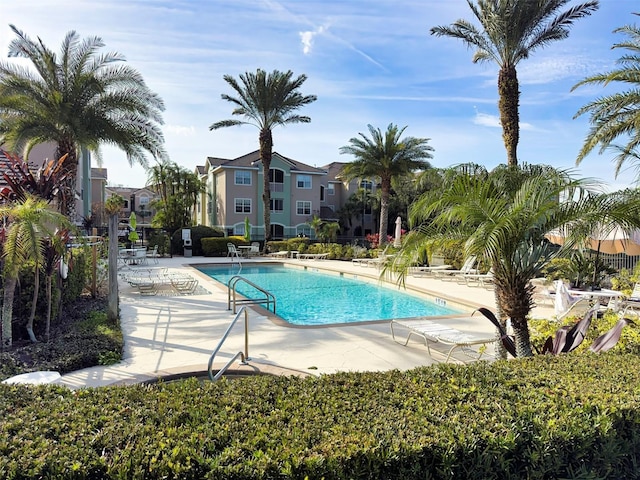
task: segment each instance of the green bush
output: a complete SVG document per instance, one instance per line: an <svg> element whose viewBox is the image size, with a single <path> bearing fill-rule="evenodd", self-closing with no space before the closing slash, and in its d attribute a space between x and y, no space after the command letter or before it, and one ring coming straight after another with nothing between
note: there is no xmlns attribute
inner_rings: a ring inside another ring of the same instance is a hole
<svg viewBox="0 0 640 480"><path fill-rule="evenodd" d="M189 227L191 231L192 249L192 254L196 256L203 256L204 254L203 248L201 240L204 238L217 237L224 237L224 232L222 229L199 225L197 226ZM172 236L171 240L172 252L175 254L181 255L184 250L184 243L182 237L182 229L178 229Z"/></svg>
<svg viewBox="0 0 640 480"><path fill-rule="evenodd" d="M168 234L164 232L157 231L150 234L148 238L147 245L149 249L153 249L156 245L158 248L158 254L162 256L169 255L170 238Z"/></svg>
<svg viewBox="0 0 640 480"><path fill-rule="evenodd" d="M0 471L5 479L56 478L95 479L136 478L321 479L462 479L637 478L640 459L640 358L635 355L588 355L540 356L525 360L427 367L401 372L343 373L303 379L292 377L252 377L215 383L188 380L174 383L71 391L57 386L0 385Z"/></svg>
<svg viewBox="0 0 640 480"><path fill-rule="evenodd" d="M560 323L554 320L540 319L529 319L529 324L531 340L532 344L538 351L542 351L543 346L548 337L554 337L559 328L563 326L572 326L577 322L581 320L581 317L573 316L565 319ZM604 334L616 325L619 319L618 314L610 310L600 317L592 321L584 339L580 346L576 348L575 353L588 353L590 347L593 343L595 339ZM612 352L622 352L640 354L640 331L632 326L628 326L623 329L619 340L612 350Z"/></svg>
<svg viewBox="0 0 640 480"><path fill-rule="evenodd" d="M228 252L227 245L228 243L232 243L237 246L242 245L249 245L242 236L231 236L229 237L217 237L213 238L209 237L201 239L203 255L208 257L213 256L226 256Z"/></svg>

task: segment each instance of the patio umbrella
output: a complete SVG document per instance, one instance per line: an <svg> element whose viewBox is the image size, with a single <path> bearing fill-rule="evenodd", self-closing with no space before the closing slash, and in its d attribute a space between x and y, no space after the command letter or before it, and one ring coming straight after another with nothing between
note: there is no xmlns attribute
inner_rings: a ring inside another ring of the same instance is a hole
<svg viewBox="0 0 640 480"><path fill-rule="evenodd" d="M395 222L396 227L395 228L395 235L394 242L393 246L398 248L401 247L401 218L402 217L398 216Z"/></svg>
<svg viewBox="0 0 640 480"><path fill-rule="evenodd" d="M599 253L615 254L624 253L630 256L640 255L640 230L627 231L617 226L612 228L595 228L586 240L586 247ZM554 244L563 245L567 236L567 229L557 229L547 234L546 238Z"/></svg>

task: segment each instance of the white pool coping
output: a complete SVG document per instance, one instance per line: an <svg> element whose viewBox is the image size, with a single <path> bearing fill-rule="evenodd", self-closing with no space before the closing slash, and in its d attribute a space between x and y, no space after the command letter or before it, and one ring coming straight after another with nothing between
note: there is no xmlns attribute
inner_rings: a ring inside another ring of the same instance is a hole
<svg viewBox="0 0 640 480"><path fill-rule="evenodd" d="M124 360L117 365L93 367L63 375L57 382L72 388L92 387L135 382L177 372L205 370L212 352L234 317L227 307L227 291L216 282L189 265L230 262L236 259L191 257L160 258L160 265L195 276L209 293L197 295L173 296L142 296L124 281L119 283L121 319L125 345ZM297 328L272 322L263 312L251 309L249 320L249 355L251 359L249 369L272 373L319 375L345 371L384 371L394 369L404 370L445 361L446 347L431 346L432 357L428 355L426 347L416 340L404 346L393 341L388 322ZM407 284L437 297L465 305L470 311L482 305L495 311L494 291L427 277L407 277ZM379 271L374 267L359 266L346 261L293 259L285 261L314 268L329 269L378 279ZM213 367L218 368L244 347L243 331L240 321L223 346ZM481 334L493 332L493 327L484 317L478 316L476 321L447 319L451 327ZM549 316L553 310L536 308L536 316ZM274 258L258 258L250 261L274 262ZM458 361L469 361L468 357L460 353Z"/></svg>

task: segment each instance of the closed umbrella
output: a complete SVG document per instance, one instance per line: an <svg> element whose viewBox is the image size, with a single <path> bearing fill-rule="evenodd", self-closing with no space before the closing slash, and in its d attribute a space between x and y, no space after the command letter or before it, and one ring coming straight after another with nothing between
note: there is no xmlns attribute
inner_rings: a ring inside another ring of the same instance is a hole
<svg viewBox="0 0 640 480"><path fill-rule="evenodd" d="M395 222L396 228L395 226L395 230L394 247L401 247L401 218L402 217L398 216Z"/></svg>

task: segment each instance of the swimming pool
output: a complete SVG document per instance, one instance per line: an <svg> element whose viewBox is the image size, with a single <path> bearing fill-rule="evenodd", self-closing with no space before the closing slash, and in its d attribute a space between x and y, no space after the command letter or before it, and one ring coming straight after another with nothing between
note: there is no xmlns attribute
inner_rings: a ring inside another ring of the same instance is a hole
<svg viewBox="0 0 640 480"><path fill-rule="evenodd" d="M385 287L373 281L366 281L347 274L327 273L306 269L276 265L263 265L249 266L243 265L240 275L273 294L277 301L277 315L293 325L315 326L342 323L353 323L357 322L455 314L462 311L446 305L444 301L439 299L438 303L395 287ZM199 266L198 270L226 286L229 279L238 273L238 266ZM254 298L258 296L257 291L252 287L241 282L237 286L237 291L247 297Z"/></svg>

